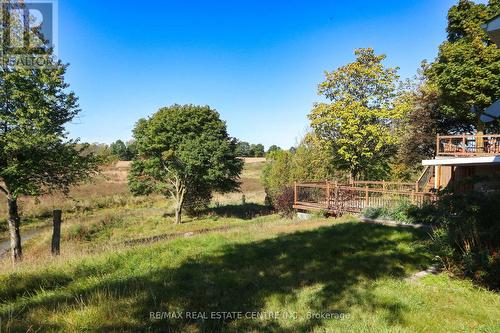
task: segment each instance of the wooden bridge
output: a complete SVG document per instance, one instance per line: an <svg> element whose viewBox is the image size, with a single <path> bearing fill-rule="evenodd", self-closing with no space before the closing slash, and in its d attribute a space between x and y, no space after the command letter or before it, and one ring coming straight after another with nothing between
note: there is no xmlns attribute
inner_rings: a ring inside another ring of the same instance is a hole
<svg viewBox="0 0 500 333"><path fill-rule="evenodd" d="M325 181L323 182L294 183L294 203L293 207L296 209L310 211L322 211L338 215L344 213L359 213L364 209L370 207L389 207L394 206L403 201L406 201L419 206L437 199L435 193L425 192L418 182L414 183L393 182L379 181L355 181L347 184L343 184L336 182Z"/></svg>

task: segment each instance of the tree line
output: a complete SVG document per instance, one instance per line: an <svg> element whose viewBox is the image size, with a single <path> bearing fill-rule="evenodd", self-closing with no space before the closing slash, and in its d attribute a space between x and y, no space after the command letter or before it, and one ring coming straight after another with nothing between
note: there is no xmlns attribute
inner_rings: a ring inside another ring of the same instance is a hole
<svg viewBox="0 0 500 333"><path fill-rule="evenodd" d="M79 144L78 147L85 147L85 152L93 154L99 157L104 161L114 161L116 160L131 161L137 156L138 152L136 142L135 140L123 141L119 139L108 145L105 143L86 143L85 145ZM245 141L236 140L235 152L238 157L264 157L269 153L282 149L276 145L271 145L266 152L264 145L260 144L251 144Z"/></svg>

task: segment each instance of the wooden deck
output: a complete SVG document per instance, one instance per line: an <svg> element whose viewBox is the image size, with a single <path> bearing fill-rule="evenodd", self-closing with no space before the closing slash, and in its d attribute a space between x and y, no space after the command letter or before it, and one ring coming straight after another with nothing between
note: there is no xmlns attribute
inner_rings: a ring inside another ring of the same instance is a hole
<svg viewBox="0 0 500 333"><path fill-rule="evenodd" d="M338 215L345 213L358 213L369 207L389 207L394 206L404 200L416 205L421 205L427 202L435 201L436 197L435 194L427 192L419 192L418 183L385 182L383 181L358 181L347 184L341 184L337 182L326 181L322 182L294 183L294 208L307 211L322 211Z"/></svg>
<svg viewBox="0 0 500 333"><path fill-rule="evenodd" d="M475 156L492 156L500 155L500 134L490 134L476 135L463 134L461 135L452 135L448 136L438 135L436 141L436 156L442 156L470 157Z"/></svg>

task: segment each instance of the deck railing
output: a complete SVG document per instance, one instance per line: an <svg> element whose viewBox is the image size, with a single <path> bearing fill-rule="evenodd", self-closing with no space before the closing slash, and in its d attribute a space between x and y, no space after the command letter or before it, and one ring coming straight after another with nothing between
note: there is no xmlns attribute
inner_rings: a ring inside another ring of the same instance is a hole
<svg viewBox="0 0 500 333"><path fill-rule="evenodd" d="M337 182L321 182L295 183L294 188L294 208L306 210L319 210L338 214L350 212L357 213L369 207L389 207L394 206L403 201L406 201L419 206L425 203L434 201L437 197L432 193L419 192L415 183L379 182L358 181L347 184L341 184Z"/></svg>
<svg viewBox="0 0 500 333"><path fill-rule="evenodd" d="M461 135L438 135L436 141L436 151L438 156L455 156L460 157L477 156L500 155L500 134L487 134L479 135L475 134L471 135L467 134Z"/></svg>

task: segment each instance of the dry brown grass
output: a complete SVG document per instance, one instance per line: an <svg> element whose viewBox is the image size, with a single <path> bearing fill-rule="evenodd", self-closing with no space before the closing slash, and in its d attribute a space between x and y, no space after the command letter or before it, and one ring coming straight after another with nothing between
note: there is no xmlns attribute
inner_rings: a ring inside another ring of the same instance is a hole
<svg viewBox="0 0 500 333"><path fill-rule="evenodd" d="M208 217L191 218L186 215L183 219L185 223L180 226L174 226L170 200L160 196L134 197L127 190L127 174L130 163L119 162L115 165L105 167L91 182L73 188L67 197L61 194L44 195L37 199L28 197L20 198L23 231L50 225L52 209L63 209L62 244L63 258L74 256L90 255L96 252L108 251L120 246L126 240L153 236L171 232L185 232L228 224L233 225L243 221L238 218L224 217L221 221L215 214ZM260 174L263 163L245 164L241 179L242 183L240 192L225 194L214 194L213 202L215 206L241 204L243 194L247 203L264 204L264 190L260 182ZM53 260L50 255L50 244L51 228L46 228L37 236L24 243L24 261L23 266ZM6 216L6 202L0 202L0 216ZM0 240L7 237L6 233L0 234ZM8 258L4 258L0 262L8 264Z"/></svg>
<svg viewBox="0 0 500 333"><path fill-rule="evenodd" d="M245 164L260 163L262 163L266 161L266 158L264 157L243 157L242 159L244 160Z"/></svg>
<svg viewBox="0 0 500 333"><path fill-rule="evenodd" d="M70 193L67 195L58 192L37 197L28 197L24 196L19 199L20 212L23 218L49 217L54 209L61 209L66 212L72 212L90 209L94 201L98 207L97 201L103 201L103 198L115 198L112 200L122 200L129 195L127 184L127 177L128 165L118 161L117 165L106 166L101 169L100 173L88 182L71 188ZM7 214L7 205L6 198L2 196L0 199L0 222L6 218Z"/></svg>
<svg viewBox="0 0 500 333"><path fill-rule="evenodd" d="M251 160L251 162L245 164L241 177L241 185L240 192L224 194L214 194L213 202L217 204L236 204L242 202L242 197L244 194L246 202L251 203L264 204L265 192L260 180L262 169L265 163L261 161L255 161ZM253 159L264 159L262 158L250 158Z"/></svg>
<svg viewBox="0 0 500 333"><path fill-rule="evenodd" d="M89 182L73 187L67 196L61 193L55 193L48 195L44 195L37 197L21 197L19 201L20 211L23 218L33 219L50 217L54 209L61 209L65 212L72 212L85 211L91 209L95 206L101 208L116 201L119 206L124 204L120 202L129 200L130 194L128 190L127 181L128 169L131 163L127 161L118 161L113 165L103 167L98 175ZM214 202L219 203L235 203L240 202L244 193L247 202L263 203L264 199L264 190L260 181L260 175L263 165L262 158L248 158L249 162L245 164L241 179L241 191L224 195L218 194L214 194ZM0 223L7 217L7 205L5 197L0 197ZM104 201L108 203L101 203Z"/></svg>

